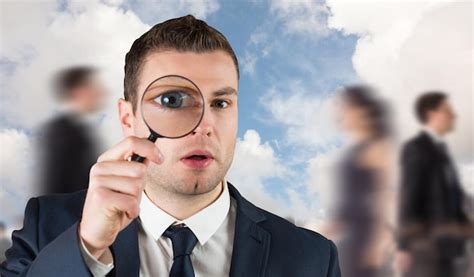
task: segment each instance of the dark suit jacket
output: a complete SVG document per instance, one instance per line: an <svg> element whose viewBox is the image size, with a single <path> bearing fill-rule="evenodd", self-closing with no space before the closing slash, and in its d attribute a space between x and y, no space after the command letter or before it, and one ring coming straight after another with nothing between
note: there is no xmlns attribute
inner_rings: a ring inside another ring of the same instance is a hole
<svg viewBox="0 0 474 277"><path fill-rule="evenodd" d="M96 144L87 125L79 120L78 115L70 114L63 114L50 122L40 130L39 148L41 161L40 163L40 188L44 194L75 192L87 188L89 180L89 174L91 166L95 163L99 153L96 148Z"/></svg>
<svg viewBox="0 0 474 277"><path fill-rule="evenodd" d="M255 276L327 276L336 277L340 276L336 247L331 241L316 233L296 226L281 218L255 206L242 197L236 189L229 183L230 194L237 201L237 208L235 234L231 263L230 276L250 277ZM90 276L90 273L81 255L77 231L78 223L80 219L86 192L82 191L74 194L32 198L27 205L23 230L13 232L13 247L6 253L7 261L0 266L1 276ZM139 275L139 251L137 227L138 221L136 220L121 232L111 247L114 258L115 269L108 275L131 277Z"/></svg>
<svg viewBox="0 0 474 277"><path fill-rule="evenodd" d="M444 151L440 145L435 143L427 133L423 132L405 144L402 151L401 164L402 173L400 197L400 230L399 243L401 249L408 249L413 242L424 237L429 233L430 229L440 224L451 223L466 223L468 219L462 208L462 198L464 197L454 165L446 151Z"/></svg>

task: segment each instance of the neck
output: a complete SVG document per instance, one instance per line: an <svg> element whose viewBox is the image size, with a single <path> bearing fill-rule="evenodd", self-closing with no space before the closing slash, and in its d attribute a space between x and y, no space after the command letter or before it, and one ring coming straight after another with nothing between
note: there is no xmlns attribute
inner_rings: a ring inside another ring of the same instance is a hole
<svg viewBox="0 0 474 277"><path fill-rule="evenodd" d="M427 128L431 130L432 132L441 137L445 135L445 132L444 132L438 128L433 124L428 123L424 126Z"/></svg>
<svg viewBox="0 0 474 277"><path fill-rule="evenodd" d="M188 218L202 210L214 202L221 194L223 190L223 181L212 190L213 191L197 195L186 195L173 192L167 191L160 187L147 185L145 191L146 194L151 201L158 207L170 215L179 220L183 220Z"/></svg>
<svg viewBox="0 0 474 277"><path fill-rule="evenodd" d="M84 107L85 106L80 103L77 103L77 101L68 101L70 102L66 102L64 106L66 107L66 109L75 113L82 114L88 114L89 112L89 110Z"/></svg>
<svg viewBox="0 0 474 277"><path fill-rule="evenodd" d="M352 132L351 137L354 142L359 143L368 140L372 135L369 131L361 129L357 129Z"/></svg>

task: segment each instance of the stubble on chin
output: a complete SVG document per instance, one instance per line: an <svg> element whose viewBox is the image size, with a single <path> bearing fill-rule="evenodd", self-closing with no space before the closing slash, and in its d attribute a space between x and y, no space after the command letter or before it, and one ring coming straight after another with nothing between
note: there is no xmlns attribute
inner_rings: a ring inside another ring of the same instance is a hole
<svg viewBox="0 0 474 277"><path fill-rule="evenodd" d="M189 171L185 173L173 172L173 170L168 170L162 169L157 166L151 165L150 166L145 177L145 182L147 190L152 190L158 193L162 193L170 195L178 195L186 197L200 195L208 193L214 190L223 180L230 165L220 165L218 169L212 171L215 172L197 171L195 172Z"/></svg>

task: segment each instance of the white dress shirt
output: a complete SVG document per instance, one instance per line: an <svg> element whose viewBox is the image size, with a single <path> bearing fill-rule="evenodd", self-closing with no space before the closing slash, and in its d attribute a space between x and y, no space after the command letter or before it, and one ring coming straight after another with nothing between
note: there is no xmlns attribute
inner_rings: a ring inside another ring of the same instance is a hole
<svg viewBox="0 0 474 277"><path fill-rule="evenodd" d="M163 235L167 228L172 225L184 223L197 237L198 241L190 257L194 268L195 276L229 276L235 228L236 202L230 196L226 181L222 181L223 189L221 195L212 204L190 217L182 221L176 219L155 205L144 192L140 206L139 227L138 231L140 266L140 276L169 276L173 261L173 252L171 240ZM114 268L113 263L108 265L102 263L93 257L87 250L83 244L81 250L87 265L94 276L104 276Z"/></svg>

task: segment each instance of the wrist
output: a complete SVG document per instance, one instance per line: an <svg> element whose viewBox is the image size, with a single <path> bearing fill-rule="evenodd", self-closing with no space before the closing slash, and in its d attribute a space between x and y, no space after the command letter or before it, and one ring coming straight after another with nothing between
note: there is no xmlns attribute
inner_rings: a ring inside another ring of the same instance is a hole
<svg viewBox="0 0 474 277"><path fill-rule="evenodd" d="M108 247L104 249L97 249L93 247L84 240L81 237L80 239L83 247L88 254L93 257L98 261L102 263L102 264L109 265L113 263L113 257L111 252L109 248Z"/></svg>
<svg viewBox="0 0 474 277"><path fill-rule="evenodd" d="M108 247L103 248L101 247L96 247L85 238L84 237L82 232L81 231L81 224L79 224L78 231L78 235L81 243L90 255L94 257L96 259L102 262L103 256L108 253L106 253L108 249Z"/></svg>

